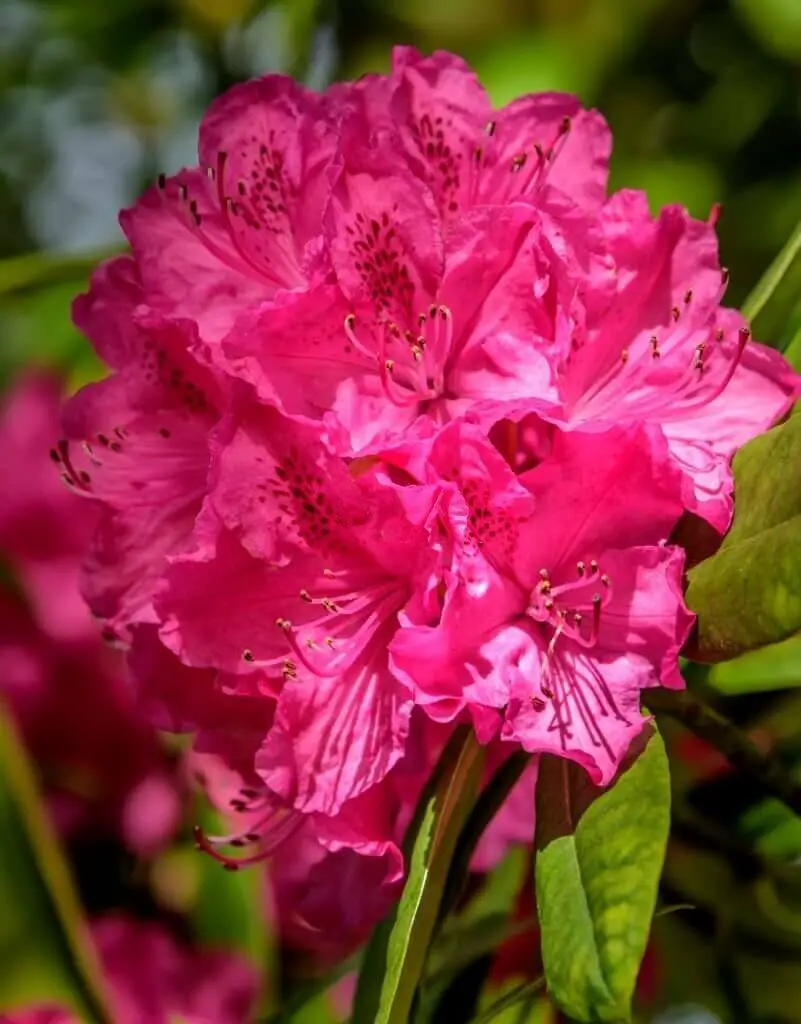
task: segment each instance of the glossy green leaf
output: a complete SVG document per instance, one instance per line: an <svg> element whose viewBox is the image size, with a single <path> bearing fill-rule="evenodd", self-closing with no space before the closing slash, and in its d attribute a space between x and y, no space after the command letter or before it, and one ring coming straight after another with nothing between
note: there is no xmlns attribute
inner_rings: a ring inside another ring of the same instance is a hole
<svg viewBox="0 0 801 1024"><path fill-rule="evenodd" d="M568 1015L580 1022L617 1022L629 1019L633 992L652 921L670 822L670 783L667 759L661 737L654 731L640 757L604 792L593 786L584 770L569 760L549 756L542 759L537 792L537 837L536 892L541 927L542 955L550 994Z"/></svg>
<svg viewBox="0 0 801 1024"><path fill-rule="evenodd" d="M794 636L782 642L749 652L737 658L713 666L707 677L709 683L722 693L730 696L771 691L793 689L801 686L801 637Z"/></svg>
<svg viewBox="0 0 801 1024"><path fill-rule="evenodd" d="M475 801L483 763L483 752L470 729L460 728L455 732L444 751L429 785L422 795L404 844L408 869L406 883L400 901L392 913L376 930L364 957L355 1000L352 1024L407 1024L435 929L447 876L459 836Z"/></svg>
<svg viewBox="0 0 801 1024"><path fill-rule="evenodd" d="M226 870L212 858L194 850L199 876L197 894L192 916L195 933L199 942L212 947L236 950L249 959L258 970L262 984L259 1007L261 1013L268 1012L277 1000L277 976L276 953L269 933L267 908L265 869L259 868L231 872ZM213 834L224 830L219 815L205 802L200 808L200 823L206 833Z"/></svg>
<svg viewBox="0 0 801 1024"><path fill-rule="evenodd" d="M67 1006L90 1024L115 1024L106 1006L102 971L92 945L68 865L63 856L38 794L34 773L9 717L0 706L0 819L2 834L0 851L0 957L3 967L0 977L0 1010L19 1005L48 1002Z"/></svg>
<svg viewBox="0 0 801 1024"><path fill-rule="evenodd" d="M688 571L687 604L698 614L697 637L689 647L689 655L700 661L721 661L787 638L801 630L801 437L801 417L790 417L785 423L753 440L736 454L733 465L737 498L733 525L717 552Z"/></svg>

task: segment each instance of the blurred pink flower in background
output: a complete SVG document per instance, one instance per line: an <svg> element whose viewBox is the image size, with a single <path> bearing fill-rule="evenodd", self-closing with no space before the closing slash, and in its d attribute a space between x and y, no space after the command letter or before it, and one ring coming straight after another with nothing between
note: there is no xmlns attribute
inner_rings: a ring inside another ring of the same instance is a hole
<svg viewBox="0 0 801 1024"><path fill-rule="evenodd" d="M170 1024L178 1018L186 1024L246 1024L250 1019L256 996L257 980L254 970L235 955L223 952L194 950L178 941L164 926L118 915L110 915L92 922L92 934L102 965L108 1000L115 1024ZM76 1024L79 1019L68 1010L52 1006L34 1007L10 1014L4 1019L10 1024Z"/></svg>

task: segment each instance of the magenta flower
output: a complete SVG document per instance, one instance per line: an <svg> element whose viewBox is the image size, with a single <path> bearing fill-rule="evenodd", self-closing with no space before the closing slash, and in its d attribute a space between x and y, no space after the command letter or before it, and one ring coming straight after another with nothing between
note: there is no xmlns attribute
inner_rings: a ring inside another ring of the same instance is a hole
<svg viewBox="0 0 801 1024"><path fill-rule="evenodd" d="M113 260L108 271L119 281L125 280L128 297L162 315L196 322L202 340L214 342L227 333L243 310L269 299L283 290L304 289L323 272L318 250L319 227L328 192L327 172L335 153L337 123L341 115L335 105L282 76L273 75L234 87L212 104L199 130L199 166L167 179L164 175L121 220L134 254Z"/></svg>
<svg viewBox="0 0 801 1024"><path fill-rule="evenodd" d="M160 638L188 667L221 672L229 689L258 696L276 710L256 757L256 770L275 798L299 812L338 816L345 803L375 787L403 754L411 706L407 685L393 671L390 645L399 628L399 615L416 622L436 621L441 554L428 529L436 494L435 487L397 487L363 466L346 464L327 454L313 432L283 419L277 412L245 402L221 426L214 445L213 486L195 530L193 548L173 557L155 607L161 623Z"/></svg>
<svg viewBox="0 0 801 1024"><path fill-rule="evenodd" d="M240 781L228 802L239 821L225 836L198 835L199 844L228 867L257 861L278 850L305 849L321 887L308 897L305 924L324 933L342 912L343 879L367 878L378 908L400 880L399 828L454 721L472 718L481 741L573 758L599 783L608 782L643 723L639 697L646 686L681 686L677 657L691 622L681 597L683 554L666 541L687 508L725 529L731 512L729 459L738 446L786 412L799 380L778 355L751 343L738 315L720 306L724 286L713 229L670 207L654 219L637 193L606 197L610 136L601 117L562 95L531 96L495 112L471 71L455 57L400 48L390 71L314 95L275 75L236 88L216 102L201 126L199 166L161 180L122 220L134 252L100 268L74 315L116 374L73 399L55 458L68 484L102 509L83 586L93 609L128 653L140 700L159 727L194 732L195 752L219 757ZM236 863L225 847L246 847ZM348 920L352 936L366 923Z"/></svg>
<svg viewBox="0 0 801 1024"><path fill-rule="evenodd" d="M544 412L563 427L634 422L658 424L668 441L671 458L685 475L684 506L704 516L721 531L727 529L732 511L729 461L735 450L783 416L801 391L801 379L777 352L750 340L748 328L736 312L719 306L728 280L718 261L714 227L692 219L679 207L666 207L657 219L650 215L643 194L623 191L607 201L598 219L599 251L607 267L588 280L587 319L573 335L570 348L561 354L558 370L561 409L559 414Z"/></svg>
<svg viewBox="0 0 801 1024"><path fill-rule="evenodd" d="M611 138L606 122L596 111L584 111L574 95L546 93L522 97L496 111L476 76L462 59L441 50L426 58L411 47L395 47L391 76L368 76L343 94L352 98L354 91L363 99L366 122L396 136L395 143L435 197L443 222L452 223L473 206L500 206L520 200L548 205L566 197L590 211L605 199Z"/></svg>
<svg viewBox="0 0 801 1024"><path fill-rule="evenodd" d="M111 262L95 276L91 291L76 304L76 320L114 366L120 344L147 315L192 323L197 336L183 341L227 372L253 381L265 397L289 413L329 419L332 441L348 452L404 429L421 411L444 420L474 404L548 394L552 372L545 352L566 321L555 297L568 255L559 225L573 218L573 205L594 211L604 197L610 137L601 116L583 111L574 98L555 94L527 97L495 113L473 74L459 59L441 52L428 59L407 48L397 49L393 71L317 96L276 75L234 88L214 104L200 128L200 167L160 181L121 219L134 253ZM302 353L295 342L300 330L306 337Z"/></svg>
<svg viewBox="0 0 801 1024"><path fill-rule="evenodd" d="M413 712L404 754L377 786L346 804L335 819L318 814L292 816L293 824L275 845L268 873L269 888L268 914L275 918L284 944L314 958L318 965L342 960L366 940L375 924L385 916L399 895L403 881L402 840L421 793L453 728L434 722L418 710ZM230 869L247 862L240 847L253 845L255 833L264 832L264 808L270 804L270 794L253 769L231 770L230 759L204 754L191 757L193 771L216 807L231 819L234 831L226 837L209 837L198 832L200 845ZM499 862L513 845L529 843L533 832L536 765L531 765L485 833L473 864L474 871L486 871ZM511 751L508 744L494 743L487 754L486 782ZM222 838L235 848L231 855L222 852Z"/></svg>
<svg viewBox="0 0 801 1024"><path fill-rule="evenodd" d="M142 923L120 915L112 915L93 922L93 936L104 970L108 996L116 1024L169 1024L177 1018L190 1024L245 1024L250 1020L256 996L256 978L252 968L231 953L186 948L162 925ZM54 1007L32 1007L14 1013L7 1019L9 1024L77 1024L77 1018L70 1011Z"/></svg>
<svg viewBox="0 0 801 1024"><path fill-rule="evenodd" d="M556 403L549 351L566 321L557 302L536 301L536 293L557 295L566 276L560 252L566 245L555 224L534 208L519 206L471 212L445 237L429 194L402 167L356 143L343 149L343 169L331 195L326 243L337 281L265 306L239 322L239 330L223 343L227 370L253 382L262 398L291 415L325 422L330 443L345 453L370 451L392 445L413 422L439 424L466 412L488 410L492 418L532 395ZM306 341L301 351L296 343L299 330Z"/></svg>
<svg viewBox="0 0 801 1024"><path fill-rule="evenodd" d="M304 290L323 278L331 265L321 250L321 225L341 156L343 122L364 140L388 135L408 179L415 176L446 225L474 206L503 205L521 198L546 204L543 197L558 193L587 208L598 207L605 194L610 136L599 114L583 111L574 97L558 94L530 95L495 113L475 76L460 59L443 52L427 58L403 46L396 49L390 76L369 76L352 86L335 86L320 97L282 76L272 75L234 87L215 102L200 125L198 166L169 179L164 176L121 221L134 253L111 263L109 271L157 313L196 321L203 340L215 342L228 333L242 311L285 291Z"/></svg>
<svg viewBox="0 0 801 1024"><path fill-rule="evenodd" d="M215 375L191 355L197 332L190 323L146 315L128 320L126 312L113 304L109 312L102 289L76 301L76 320L88 331L99 352L117 372L106 380L87 386L67 404L63 419L68 439L58 443L51 454L66 483L78 494L100 504L102 512L87 561L84 593L94 614L105 620L110 635L123 635L133 621L153 621L151 597L167 556L181 549L191 531L205 492L208 463L208 433L218 418L223 397ZM98 272L102 281L108 276L108 270Z"/></svg>
<svg viewBox="0 0 801 1024"><path fill-rule="evenodd" d="M403 630L392 645L396 665L416 680L415 700L438 720L449 720L467 706L484 741L498 734L534 753L549 752L581 762L597 784L607 784L644 722L639 703L641 689L651 686L682 686L677 656L693 622L680 596L684 553L664 543L681 510L679 481L665 458L665 444L658 433L631 428L603 433L558 435L548 460L518 479L475 429L455 423L442 431L429 452L432 471L455 483L452 522L464 545L464 585L453 593L439 625Z"/></svg>

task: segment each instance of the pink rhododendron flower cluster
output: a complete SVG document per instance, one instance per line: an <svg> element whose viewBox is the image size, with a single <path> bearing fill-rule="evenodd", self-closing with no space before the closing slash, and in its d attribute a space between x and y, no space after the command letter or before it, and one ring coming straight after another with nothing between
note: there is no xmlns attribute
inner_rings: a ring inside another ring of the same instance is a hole
<svg viewBox="0 0 801 1024"><path fill-rule="evenodd" d="M163 925L142 922L119 913L98 918L92 925L92 935L103 969L104 992L116 1024L170 1024L177 1019L189 1024L238 1024L249 1019L256 999L257 981L254 970L244 961L231 953L193 949L182 944ZM30 1006L3 1018L10 1024L77 1024L79 1018L69 1010L57 1005Z"/></svg>
<svg viewBox="0 0 801 1024"><path fill-rule="evenodd" d="M79 589L81 562L98 521L93 510L68 491L54 475L48 449L58 431L61 396L60 380L40 371L17 381L6 396L0 412L0 442L5 470L0 482L0 557L10 578L0 593L0 697L7 701L41 774L52 818L64 837L81 841L115 835L135 854L150 856L162 849L174 835L180 820L182 787L175 765L166 754L150 722L137 710L135 696L125 679L123 655L102 643L97 623L93 622Z"/></svg>
<svg viewBox="0 0 801 1024"><path fill-rule="evenodd" d="M158 181L121 220L132 251L103 265L75 306L75 320L114 372L70 401L57 460L68 484L100 509L83 591L109 634L126 647L142 700L161 726L194 732L197 753L222 758L240 779L227 803L245 824L227 836L199 836L199 843L230 867L304 845L313 851L281 866L291 892L293 863L311 863L324 883L302 912L318 929L342 916L336 888L364 877L363 890L397 886L402 870L398 831L419 783L455 722L468 721L499 760L518 747L580 762L596 784L608 784L644 723L640 693L651 686L679 687L678 655L693 622L682 600L683 552L668 539L686 509L724 531L732 513L730 458L738 446L785 414L799 390L798 378L778 354L755 343L739 315L721 305L727 277L719 265L714 227L673 206L653 217L639 192L607 193L610 134L602 118L567 95L534 95L495 111L470 69L455 56L396 49L391 72L315 94L278 75L237 86L215 102L200 127L199 165Z"/></svg>

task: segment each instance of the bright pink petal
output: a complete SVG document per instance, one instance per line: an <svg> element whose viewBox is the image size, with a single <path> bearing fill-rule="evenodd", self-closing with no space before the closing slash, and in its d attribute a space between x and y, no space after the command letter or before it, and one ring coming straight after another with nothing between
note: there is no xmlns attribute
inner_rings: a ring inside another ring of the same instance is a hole
<svg viewBox="0 0 801 1024"><path fill-rule="evenodd" d="M140 347L139 336L133 315L143 300L139 269L132 256L124 255L105 261L92 274L89 291L76 297L72 309L72 317L76 327L90 339L97 353L109 367L119 370L136 357Z"/></svg>
<svg viewBox="0 0 801 1024"><path fill-rule="evenodd" d="M191 530L205 490L208 467L208 433L215 421L221 397L216 381L190 354L195 335L183 324L151 320L138 330L136 357L115 376L85 388L66 406L64 424L69 441L61 442L53 453L66 481L76 493L99 502L103 510L100 524L93 540L87 567L86 595L96 613L121 627L134 618L147 619L153 590L167 555L179 549Z"/></svg>
<svg viewBox="0 0 801 1024"><path fill-rule="evenodd" d="M448 362L447 391L455 405L465 398L474 403L529 400L533 407L557 402L554 384L556 356L568 345L572 327L574 284L569 280L567 246L557 227L528 206L512 206L499 210L480 209L467 216L450 235L441 300L454 314L454 338Z"/></svg>
<svg viewBox="0 0 801 1024"><path fill-rule="evenodd" d="M533 587L541 569L598 558L605 549L640 544L656 544L666 539L682 511L680 478L670 461L665 442L657 430L633 427L612 429L601 433L575 433L556 436L551 457L520 478L536 500L536 515L521 538L516 565L517 579Z"/></svg>
<svg viewBox="0 0 801 1024"><path fill-rule="evenodd" d="M700 375L692 372L698 344L707 344L706 363L729 364L713 353L714 316L723 288L714 230L706 224L690 219L680 207L666 207L655 221L641 207L645 202L639 193L622 193L610 200L598 228L607 252L608 270L616 279L616 296L593 307L587 326L589 340L572 355L563 373L563 386L571 420L575 422L592 417L656 419L682 396L682 388L696 390ZM609 289L605 280L600 284L604 297ZM713 386L708 378L703 385Z"/></svg>
<svg viewBox="0 0 801 1024"><path fill-rule="evenodd" d="M171 412L153 416L138 416L121 429L110 426L114 421L104 420L102 436L115 439L88 455L65 452L63 458L73 487L81 494L102 502L103 514L91 544L85 568L84 593L96 615L108 620L113 628L124 628L129 621L151 619L150 604L155 584L164 568L166 556L180 550L190 533L205 490L208 465L207 440L202 427Z"/></svg>
<svg viewBox="0 0 801 1024"><path fill-rule="evenodd" d="M549 189L556 189L583 207L593 209L599 207L606 197L609 158L611 150L611 135L603 117L595 111L584 110L575 96L557 93L542 93L517 99L493 115L492 137L486 141L477 160L478 196L483 203L498 204L521 198L530 199L539 195L546 202Z"/></svg>
<svg viewBox="0 0 801 1024"><path fill-rule="evenodd" d="M164 642L185 661L197 666L212 665L230 672L263 672L270 678L285 679L274 723L257 758L257 769L269 788L300 811L335 815L340 804L375 784L401 755L411 705L404 688L387 670L386 651L404 595L402 588L355 569L349 574L334 561L335 578L326 577L317 557L295 558L288 567L271 570L266 563L252 558L223 535L211 561L175 563L168 576L169 587L158 603L164 622L161 632ZM325 588L332 594L325 607L321 603Z"/></svg>
<svg viewBox="0 0 801 1024"><path fill-rule="evenodd" d="M166 316L194 320L204 341L216 342L227 333L242 310L267 299L275 292L276 284L259 269L250 264L233 240L228 223L210 189L210 182L200 170L191 170L166 180L163 187L152 186L135 205L121 214L121 223L134 252L140 291L139 302Z"/></svg>
<svg viewBox="0 0 801 1024"><path fill-rule="evenodd" d="M330 188L327 173L337 142L334 119L335 112L325 100L284 76L272 75L234 86L213 103L201 124L199 149L201 164L214 171L214 185L234 243L247 263L279 287L296 287L305 285L310 267L309 243L320 233L320 220Z"/></svg>
<svg viewBox="0 0 801 1024"><path fill-rule="evenodd" d="M335 816L344 802L368 790L380 782L403 754L412 702L407 690L390 672L387 663L386 648L391 632L391 624L383 630L377 630L372 642L342 675L312 679L300 679L287 683L279 700L274 728L270 732L256 760L257 770L268 786L299 810Z"/></svg>
<svg viewBox="0 0 801 1024"><path fill-rule="evenodd" d="M607 125L597 112L583 110L575 97L556 93L525 96L495 113L474 73L461 59L440 51L425 57L408 47L394 50L393 77L397 84L392 101L393 120L412 165L436 195L442 219L449 224L474 205L498 206L522 198L548 203L550 193L556 190L587 209L597 208L605 199L611 138Z"/></svg>
<svg viewBox="0 0 801 1024"><path fill-rule="evenodd" d="M340 960L365 940L373 928L389 911L403 884L403 857L394 839L398 801L390 778L381 784L344 804L335 818L312 817L307 824L283 849L270 868L283 936L290 945ZM358 900L353 899L353 892L361 894Z"/></svg>
<svg viewBox="0 0 801 1024"><path fill-rule="evenodd" d="M387 151L371 150L353 133L346 136L341 157L342 167L332 192L326 223L328 246L339 283L357 318L356 329L357 335L363 318L367 319L364 329L372 330L384 321L395 323L399 329L416 331L418 314L427 312L441 279L443 252L438 217L430 193Z"/></svg>
<svg viewBox="0 0 801 1024"><path fill-rule="evenodd" d="M377 478L369 461L363 466L332 456L313 427L286 420L277 411L242 402L219 432L211 503L216 513L254 555L280 561L284 550L316 552L317 557L332 559L330 565L344 557L398 577L411 576L425 557L425 534L421 522L412 528L404 501L404 489ZM426 492L429 508L435 499L432 490ZM417 495L425 507L426 494Z"/></svg>
<svg viewBox="0 0 801 1024"><path fill-rule="evenodd" d="M510 696L501 737L505 740L517 742L532 753L546 753L576 761L585 768L596 785L606 785L612 780L632 741L641 732L646 720L640 710L640 692L652 676L648 667L625 655L599 656L574 645L564 644L557 654L546 659L546 646L532 637L526 650L520 652L510 684Z"/></svg>
<svg viewBox="0 0 801 1024"><path fill-rule="evenodd" d="M441 217L446 223L455 223L462 212L474 202L475 150L483 128L491 119L491 105L474 72L459 58L441 51L426 58L410 47L397 47L393 52L393 76L397 83L391 109L403 145L414 167L436 197Z"/></svg>

